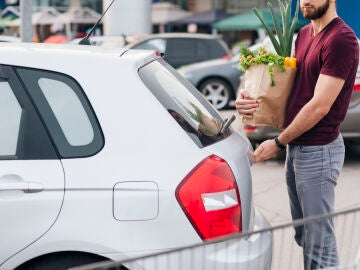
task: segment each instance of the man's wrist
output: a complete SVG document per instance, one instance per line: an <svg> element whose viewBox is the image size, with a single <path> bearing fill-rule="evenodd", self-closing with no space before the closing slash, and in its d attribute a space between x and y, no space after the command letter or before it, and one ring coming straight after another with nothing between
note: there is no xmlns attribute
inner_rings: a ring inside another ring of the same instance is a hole
<svg viewBox="0 0 360 270"><path fill-rule="evenodd" d="M286 148L286 146L279 141L278 137L275 137L274 139L277 146L280 150L285 150Z"/></svg>

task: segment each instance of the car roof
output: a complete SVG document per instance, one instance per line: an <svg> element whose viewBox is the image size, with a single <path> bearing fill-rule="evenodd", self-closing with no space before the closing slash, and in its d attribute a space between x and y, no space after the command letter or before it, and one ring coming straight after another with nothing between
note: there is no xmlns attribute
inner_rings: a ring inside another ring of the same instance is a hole
<svg viewBox="0 0 360 270"><path fill-rule="evenodd" d="M33 43L0 43L0 63L3 64L44 69L56 70L63 65L64 67L74 65L82 65L82 64L95 66L98 62L106 59L110 61L118 61L120 58L126 61L132 62L135 66L141 66L146 61L161 57L149 50L130 50L126 48L111 48L98 46L94 46L71 44L55 44Z"/></svg>
<svg viewBox="0 0 360 270"><path fill-rule="evenodd" d="M215 35L199 33L158 33L156 34L152 34L136 38L136 39L128 44L127 47L132 47L145 41L157 38L164 38L168 39L173 38L183 38L202 39L206 39L210 40L215 39L221 39L221 35Z"/></svg>

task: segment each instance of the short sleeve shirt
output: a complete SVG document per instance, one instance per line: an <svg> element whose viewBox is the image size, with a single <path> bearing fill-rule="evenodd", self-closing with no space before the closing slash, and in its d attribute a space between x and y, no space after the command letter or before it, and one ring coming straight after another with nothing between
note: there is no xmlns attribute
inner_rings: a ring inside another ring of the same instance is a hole
<svg viewBox="0 0 360 270"><path fill-rule="evenodd" d="M344 79L345 83L334 103L327 115L322 119L312 128L291 142L289 144L306 145L322 145L330 143L338 137L341 123L344 119L349 105L353 87L358 67L359 57L359 44L355 35L351 28L347 26L341 18L337 17L326 26L321 32L314 36L311 23L299 31L295 46L295 56L297 59L297 71L295 80L287 108L286 125L289 125L306 103L313 97L315 88L319 75L322 74Z"/></svg>

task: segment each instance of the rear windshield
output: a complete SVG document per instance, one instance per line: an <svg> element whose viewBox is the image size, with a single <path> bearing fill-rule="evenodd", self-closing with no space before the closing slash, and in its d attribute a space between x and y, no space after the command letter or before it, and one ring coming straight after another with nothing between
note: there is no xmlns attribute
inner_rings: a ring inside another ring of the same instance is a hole
<svg viewBox="0 0 360 270"><path fill-rule="evenodd" d="M145 84L162 104L181 127L193 140L199 147L204 147L219 141L227 137L231 134L230 128L219 134L223 120L219 114L198 91L197 89L180 75L168 64L164 60L160 60L151 62L139 70L139 75Z"/></svg>

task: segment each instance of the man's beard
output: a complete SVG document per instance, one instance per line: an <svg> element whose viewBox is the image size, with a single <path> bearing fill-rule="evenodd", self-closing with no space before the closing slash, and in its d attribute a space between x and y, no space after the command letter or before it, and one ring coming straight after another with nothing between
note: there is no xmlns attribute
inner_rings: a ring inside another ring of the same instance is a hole
<svg viewBox="0 0 360 270"><path fill-rule="evenodd" d="M329 7L330 1L331 0L327 0L324 5L317 8L312 12L307 12L305 8L305 10L301 9L303 15L305 19L315 20L321 18L327 11Z"/></svg>

